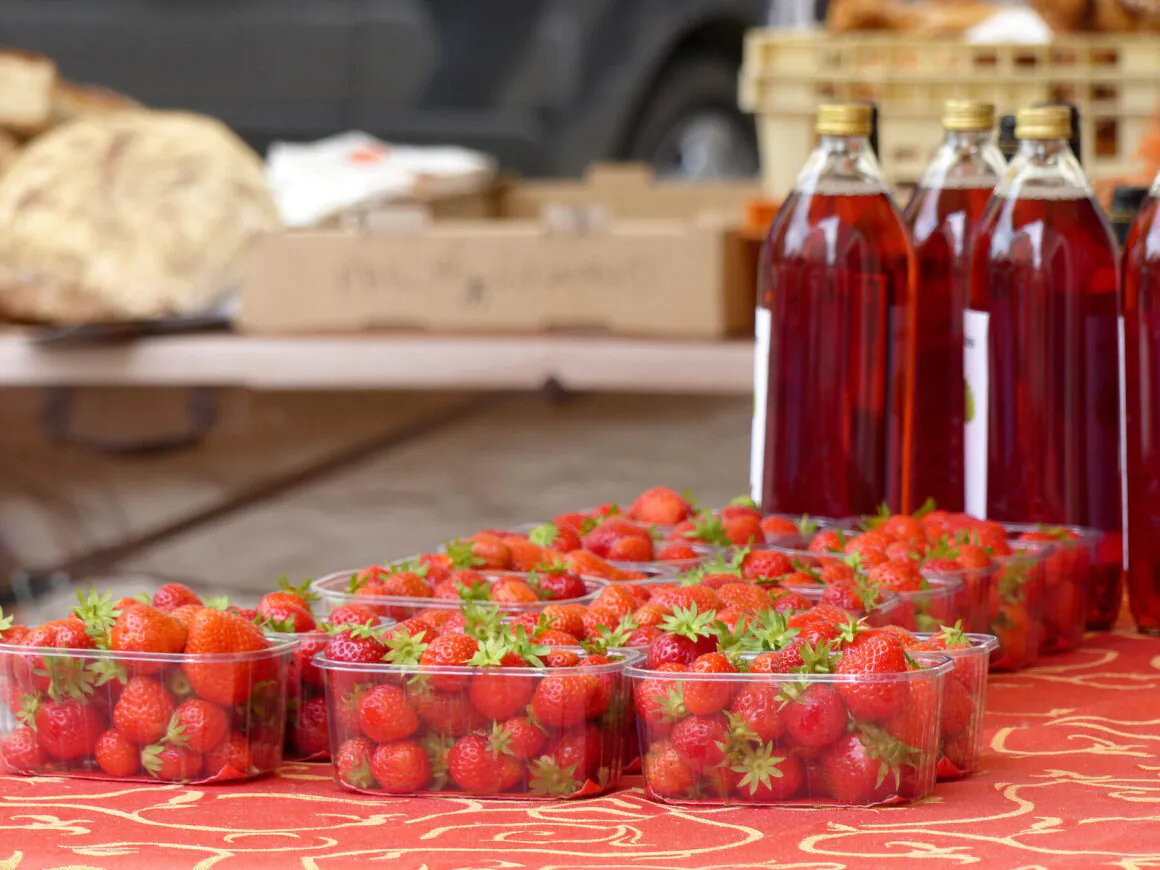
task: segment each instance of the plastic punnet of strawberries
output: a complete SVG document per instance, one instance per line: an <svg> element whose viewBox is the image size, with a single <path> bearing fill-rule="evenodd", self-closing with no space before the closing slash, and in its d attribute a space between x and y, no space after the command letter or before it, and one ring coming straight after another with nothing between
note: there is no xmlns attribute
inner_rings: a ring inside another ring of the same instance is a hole
<svg viewBox="0 0 1160 870"><path fill-rule="evenodd" d="M925 649L901 627L872 628L830 605L819 605L790 619L771 610L728 631L711 612L680 608L660 625L661 633L649 644L644 665L630 667L646 790L650 796L663 801L760 804L823 803L870 805L920 798L933 788L939 751L941 683L953 666L934 641Z"/></svg>
<svg viewBox="0 0 1160 870"><path fill-rule="evenodd" d="M9 772L168 782L206 782L245 779L272 771L281 762L288 673L295 640L266 636L247 613L207 605L182 584L166 584L151 597L112 599L111 593L82 595L69 616L34 627L0 624L0 702L10 715L0 715L0 765Z"/></svg>
<svg viewBox="0 0 1160 870"><path fill-rule="evenodd" d="M458 630L440 632L417 617L389 629L359 626L336 633L315 661L324 674L330 709L332 755L336 780L346 788L389 795L439 793L536 798L582 797L613 787L620 776L629 707L624 669L628 656L616 651L592 652L578 645L547 645L530 637L523 624L500 623L495 612L476 606Z"/></svg>

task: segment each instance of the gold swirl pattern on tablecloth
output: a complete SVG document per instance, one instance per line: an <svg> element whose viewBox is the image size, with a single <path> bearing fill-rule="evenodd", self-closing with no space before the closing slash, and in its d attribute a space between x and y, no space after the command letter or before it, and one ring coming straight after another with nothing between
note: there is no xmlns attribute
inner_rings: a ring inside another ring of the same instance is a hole
<svg viewBox="0 0 1160 870"><path fill-rule="evenodd" d="M0 776L0 870L167 867L225 870L255 866L332 870L372 861L381 866L435 870L515 870L563 868L733 870L768 868L839 870L850 867L1154 868L1160 865L1160 668L1160 642L1123 632L1088 637L1082 649L1021 673L992 678L983 772L969 779L941 785L932 797L915 805L871 810L668 806L647 801L638 787L583 801L542 803L460 797L385 799L337 790L326 765L288 764L273 777L241 785L192 787Z"/></svg>

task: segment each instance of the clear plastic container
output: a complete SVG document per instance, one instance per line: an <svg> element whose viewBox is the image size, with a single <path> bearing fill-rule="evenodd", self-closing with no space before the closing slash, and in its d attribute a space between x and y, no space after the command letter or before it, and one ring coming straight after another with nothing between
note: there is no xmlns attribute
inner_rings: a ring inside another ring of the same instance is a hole
<svg viewBox="0 0 1160 870"><path fill-rule="evenodd" d="M30 647L0 643L0 769L19 774L136 781L204 783L246 779L272 772L282 761L288 679L297 639L271 635L269 648L246 653L213 655L159 654Z"/></svg>
<svg viewBox="0 0 1160 870"><path fill-rule="evenodd" d="M313 657L325 647L332 635L323 628L298 634L287 634L278 636L298 641L292 657L287 687L286 722L283 761L328 761L330 757L329 733L323 674L313 663ZM395 620L383 618L379 622L379 628L389 629L395 625Z"/></svg>
<svg viewBox="0 0 1160 870"><path fill-rule="evenodd" d="M966 634L971 646L940 651L953 662L953 669L945 680L940 714L938 776L939 781L957 779L978 770L983 747L983 716L985 709L987 681L991 656L998 647L998 640L990 634ZM929 633L917 633L916 637L925 640L933 636Z"/></svg>
<svg viewBox="0 0 1160 870"><path fill-rule="evenodd" d="M1031 666L1037 661L1042 649L1046 551L1042 546L1026 545L1017 547L1012 555L996 558L998 566L989 596L989 633L997 638L999 645L992 658L991 671L1011 671Z"/></svg>
<svg viewBox="0 0 1160 870"><path fill-rule="evenodd" d="M382 596L357 594L350 592L352 578L358 573L353 571L340 571L318 579L310 587L318 594L326 616L342 604L357 604L367 607L379 616L401 621L427 611L457 613L465 603L463 599L447 599L428 597ZM609 581L593 577L582 577L587 591L584 596L574 598L543 600L532 602L496 602L481 600L476 603L496 608L502 613L538 612L551 605L576 603L588 605ZM480 571L483 578L488 582L511 577L525 579L530 575L514 572Z"/></svg>
<svg viewBox="0 0 1160 870"><path fill-rule="evenodd" d="M992 586L999 569L998 564L985 567L944 570L922 568L922 576L929 581L939 580L960 582L962 586L955 608L963 622L964 630L972 632L985 632L989 625L988 610Z"/></svg>
<svg viewBox="0 0 1160 870"><path fill-rule="evenodd" d="M878 625L889 624L903 627L912 632L930 632L939 630L942 626L952 626L961 620L964 625L978 616L961 610L966 602L963 583L956 579L940 577L925 578L928 588L920 591L892 592L898 601L897 606L885 612L876 610L872 614L871 622ZM882 617L889 621L882 622Z"/></svg>
<svg viewBox="0 0 1160 870"><path fill-rule="evenodd" d="M383 795L446 794L452 796L546 799L587 797L617 786L625 758L630 702L625 666L641 658L635 651L610 651L608 664L581 664L569 668L432 666L332 662L321 652L314 661L325 677L335 778L339 785L360 792ZM579 646L572 651L583 658L587 654Z"/></svg>
<svg viewBox="0 0 1160 870"><path fill-rule="evenodd" d="M838 805L867 806L902 802L923 798L934 787L939 749L939 716L942 682L954 667L948 656L931 653L912 653L920 669L897 674L870 675L659 672L631 665L626 671L633 687L646 793L653 800L679 804ZM855 693L875 695L895 708L887 720L861 721L849 712L845 700ZM684 703L696 693L699 714L690 714ZM731 729L727 711L742 728Z"/></svg>
<svg viewBox="0 0 1160 870"><path fill-rule="evenodd" d="M1044 560L1043 571L1044 594L1042 614L1042 653L1049 653L1069 651L1077 647L1082 640L1086 622L1088 597L1093 584L1094 573L1100 570L1099 548L1105 536L1101 531L1092 528L1050 526L1046 529L1066 531L1070 536L1043 542L1015 542L1024 549L1032 547L1042 550ZM1014 539L1023 534L1044 531L1045 527L1031 524L1003 523L1004 527Z"/></svg>

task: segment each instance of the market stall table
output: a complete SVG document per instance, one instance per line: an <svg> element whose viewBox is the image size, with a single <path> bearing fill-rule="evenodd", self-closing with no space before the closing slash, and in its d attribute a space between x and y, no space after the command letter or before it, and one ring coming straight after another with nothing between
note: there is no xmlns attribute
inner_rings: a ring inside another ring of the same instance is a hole
<svg viewBox="0 0 1160 870"><path fill-rule="evenodd" d="M383 799L337 790L325 765L286 764L275 777L235 786L192 787L0 777L0 868L238 868L259 866L336 868L374 859L384 866L437 870L499 868L747 868L785 866L819 868L920 866L1061 867L1139 867L1160 864L1160 643L1125 630L1090 636L1078 652L1048 659L1031 671L992 678L984 772L968 780L940 785L933 796L917 805L869 810L668 807L645 800L637 779L627 789L597 799L543 803L459 798Z"/></svg>

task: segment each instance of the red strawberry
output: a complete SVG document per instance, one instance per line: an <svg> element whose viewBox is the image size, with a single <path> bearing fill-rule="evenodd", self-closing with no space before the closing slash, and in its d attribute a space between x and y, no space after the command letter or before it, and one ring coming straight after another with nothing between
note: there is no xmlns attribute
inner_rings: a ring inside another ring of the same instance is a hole
<svg viewBox="0 0 1160 870"><path fill-rule="evenodd" d="M692 545L684 542L675 542L662 545L654 554L654 561L674 562L698 559L703 554Z"/></svg>
<svg viewBox="0 0 1160 870"><path fill-rule="evenodd" d="M568 649L553 649L541 658L547 668L562 668L575 667L579 662L579 656L574 652Z"/></svg>
<svg viewBox="0 0 1160 870"><path fill-rule="evenodd" d="M952 737L967 729L972 722L975 712L975 704L971 691L952 673L944 682L944 692L940 720L940 732L944 737Z"/></svg>
<svg viewBox="0 0 1160 870"><path fill-rule="evenodd" d="M362 737L355 737L344 742L335 755L333 761L335 776L342 783L357 789L368 789L374 782L371 764L372 757L376 747L372 742Z"/></svg>
<svg viewBox="0 0 1160 870"><path fill-rule="evenodd" d="M623 517L612 517L601 523L583 537L583 548L602 558L612 561L651 561L653 552L652 539L647 529ZM626 558L622 555L618 558L612 554L614 546L627 539L634 539L642 543L636 545L624 544L626 548L637 546L643 549L629 552L625 550L628 555L638 556L644 553L644 558Z"/></svg>
<svg viewBox="0 0 1160 870"><path fill-rule="evenodd" d="M703 716L693 715L685 718L674 725L670 734L670 740L677 753L695 770L717 767L725 761L726 755L725 751L730 735L730 729L724 717L720 715ZM686 682L686 696L691 683Z"/></svg>
<svg viewBox="0 0 1160 870"><path fill-rule="evenodd" d="M717 639L711 628L716 613L698 614L696 607L686 610L678 606L660 627L666 632L648 647L647 668L656 669L659 665L672 662L684 664L690 664L700 655L717 650Z"/></svg>
<svg viewBox="0 0 1160 870"><path fill-rule="evenodd" d="M863 804L881 801L897 791L900 768L882 759L887 753L875 744L899 743L885 734L876 740L872 740L857 732L852 732L841 737L822 754L821 761L822 776L828 793L837 801L847 804Z"/></svg>
<svg viewBox="0 0 1160 870"><path fill-rule="evenodd" d="M10 772L28 774L39 772L44 765L44 755L38 740L36 731L29 727L19 727L0 739L0 761L4 763L4 768Z"/></svg>
<svg viewBox="0 0 1160 870"><path fill-rule="evenodd" d="M746 746L732 770L740 774L735 790L740 799L763 803L769 803L787 800L792 797L800 790L805 779L805 769L800 759L793 754L775 755L773 744L765 743L755 748Z"/></svg>
<svg viewBox="0 0 1160 870"><path fill-rule="evenodd" d="M593 696L600 689L596 677L590 674L551 674L538 681L529 707L539 722L549 726L563 728L580 723L586 718L588 708Z"/></svg>
<svg viewBox="0 0 1160 870"><path fill-rule="evenodd" d="M378 632L368 626L359 625L339 632L331 637L325 649L325 657L330 661L346 663L361 663L365 664L382 662L387 654L387 648L379 639Z"/></svg>
<svg viewBox="0 0 1160 870"><path fill-rule="evenodd" d="M506 668L527 666L524 660L514 653L504 652L503 648L486 643L474 661L483 666L471 679L469 695L477 710L486 718L500 721L511 718L521 712L528 705L536 686L536 679L523 675L512 675L503 673Z"/></svg>
<svg viewBox="0 0 1160 870"><path fill-rule="evenodd" d="M483 795L495 793L503 789L502 781L510 768L505 759L515 761L509 757L492 751L485 736L478 734L470 734L459 739L448 753L447 760L449 772L453 780L461 789L470 794Z"/></svg>
<svg viewBox="0 0 1160 870"><path fill-rule="evenodd" d="M534 637L536 644L551 646L574 646L578 644L578 639L572 635L564 632L549 629L538 633ZM556 667L561 665L555 664L548 664L549 667Z"/></svg>
<svg viewBox="0 0 1160 870"><path fill-rule="evenodd" d="M808 598L798 593L790 592L779 596L773 602L773 608L775 612L782 614L792 614L807 611L813 606L813 602Z"/></svg>
<svg viewBox="0 0 1160 870"><path fill-rule="evenodd" d="M671 742L667 740L659 740L652 745L642 762L646 788L651 795L662 799L687 797L695 784L696 775L691 766L684 760Z"/></svg>
<svg viewBox="0 0 1160 870"><path fill-rule="evenodd" d="M683 521L692 513L692 508L688 500L668 487L658 486L647 490L637 497L628 510L627 515L632 519L650 525L674 525Z"/></svg>
<svg viewBox="0 0 1160 870"><path fill-rule="evenodd" d="M769 609L771 605L770 597L763 588L755 584L747 582L740 583L726 583L717 590L717 594L721 602L728 607L733 607L750 614L757 614Z"/></svg>
<svg viewBox="0 0 1160 870"><path fill-rule="evenodd" d="M854 716L867 721L879 722L890 718L905 702L907 695L906 679L882 679L880 675L901 674L907 670L906 653L896 634L888 632L868 631L860 634L844 647L841 658L835 670L839 675L868 676L872 679L839 683L838 687L846 704Z"/></svg>
<svg viewBox="0 0 1160 870"><path fill-rule="evenodd" d="M42 647L78 649L92 649L96 647L95 639L88 633L85 623L75 616L70 616L64 619L44 623L30 630L22 644L31 647Z"/></svg>
<svg viewBox="0 0 1160 870"><path fill-rule="evenodd" d="M649 646L658 638L662 636L663 632L655 626L644 626L632 632L625 641L625 646L631 648L644 648Z"/></svg>
<svg viewBox="0 0 1160 870"><path fill-rule="evenodd" d="M109 729L99 736L94 748L94 755L98 765L108 775L115 778L128 778L139 772L141 763L139 746L125 739L117 730Z"/></svg>
<svg viewBox="0 0 1160 870"><path fill-rule="evenodd" d="M120 652L139 652L173 654L182 652L187 639L187 629L181 622L155 607L141 604L122 613L113 624L109 634L109 645L112 650ZM134 666L138 673L152 673L163 668L162 662L135 662Z"/></svg>
<svg viewBox="0 0 1160 870"><path fill-rule="evenodd" d="M706 716L719 712L728 705L734 685L729 679L710 679L688 679L684 684L684 700L686 708L692 714ZM692 662L689 671L698 674L723 674L736 673L736 669L724 654L716 652L700 655Z"/></svg>
<svg viewBox="0 0 1160 870"><path fill-rule="evenodd" d="M290 738L299 758L307 759L325 756L329 750L329 734L326 699L320 696L304 700L295 711L287 711L292 718L290 726Z"/></svg>
<svg viewBox="0 0 1160 870"><path fill-rule="evenodd" d="M426 667L465 666L479 651L479 644L474 638L464 635L445 634L437 637L430 642L420 657L420 663ZM457 691L467 686L471 678L469 674L432 674L427 679L433 688L450 692Z"/></svg>
<svg viewBox="0 0 1160 870"><path fill-rule="evenodd" d="M69 698L57 702L49 701L36 704L30 712L34 712L34 726L40 746L45 753L57 759L77 759L92 754L97 739L104 729L101 716L93 705Z"/></svg>
<svg viewBox="0 0 1160 870"><path fill-rule="evenodd" d="M751 581L759 579L774 579L791 573L795 570L792 561L788 555L777 551L769 550L757 550L747 553L741 560L740 569L742 578Z"/></svg>
<svg viewBox="0 0 1160 870"><path fill-rule="evenodd" d="M546 742L546 732L538 725L534 724L528 718L516 717L496 725L492 732L492 745L500 747L500 751L505 752L518 760L528 760L538 754Z"/></svg>
<svg viewBox="0 0 1160 870"><path fill-rule="evenodd" d="M841 552L846 544L846 535L840 530L827 529L819 532L812 538L807 548L810 552Z"/></svg>
<svg viewBox="0 0 1160 870"><path fill-rule="evenodd" d="M130 678L121 692L113 710L112 721L117 730L126 740L139 745L156 742L165 736L177 705L172 694L159 682L151 677L137 676Z"/></svg>
<svg viewBox="0 0 1160 870"><path fill-rule="evenodd" d="M203 760L201 755L183 746L158 744L152 744L141 750L141 765L152 776L162 781L187 782L197 777L203 765Z"/></svg>
<svg viewBox="0 0 1160 870"><path fill-rule="evenodd" d="M350 603L337 606L330 614L327 620L333 625L376 625L379 617L370 609L362 605Z"/></svg>
<svg viewBox="0 0 1160 870"><path fill-rule="evenodd" d="M795 641L782 648L769 652L759 654L750 661L749 672L754 673L784 674L793 672L804 666L802 651L804 644Z"/></svg>
<svg viewBox="0 0 1160 870"><path fill-rule="evenodd" d="M559 527L567 527L581 534L586 532L593 525L594 520L585 514L577 512L571 512L559 515L552 520L552 525Z"/></svg>
<svg viewBox="0 0 1160 870"><path fill-rule="evenodd" d="M557 553L566 554L578 549L582 546L581 535L581 528L587 519L582 517L576 521L570 520L565 523L551 523L538 526L529 533L529 540L543 548L551 550Z"/></svg>
<svg viewBox="0 0 1160 870"><path fill-rule="evenodd" d="M182 703L176 708L169 731L171 743L174 737L195 752L206 753L223 740L229 730L230 715L220 707L209 702L197 699L191 699ZM178 734L174 726L181 729Z"/></svg>
<svg viewBox="0 0 1160 870"><path fill-rule="evenodd" d="M542 614L552 629L566 633L579 640L584 637L584 622L583 617L586 610L582 605L549 605L542 610Z"/></svg>
<svg viewBox="0 0 1160 870"><path fill-rule="evenodd" d="M867 608L861 591L854 581L841 580L830 583L826 586L821 599L821 603L828 604L846 611L858 613L864 612Z"/></svg>
<svg viewBox="0 0 1160 870"><path fill-rule="evenodd" d="M387 596L404 597L416 597L421 598L430 597L432 593L432 585L415 571L398 571L387 576L383 581L380 594Z"/></svg>
<svg viewBox="0 0 1160 870"><path fill-rule="evenodd" d="M547 792L557 796L565 796L573 794L580 789L585 780L593 780L598 778L604 752L604 741L598 728L590 723L567 730L549 747L544 758L532 765L532 785L537 793ZM543 790L541 781L549 771L558 779L553 787ZM549 757L552 763L546 764Z"/></svg>
<svg viewBox="0 0 1160 870"><path fill-rule="evenodd" d="M312 631L316 628L316 623L310 611L304 607L285 602L273 602L259 607L258 612L260 618L274 627L275 630L292 633L302 633Z"/></svg>
<svg viewBox="0 0 1160 870"><path fill-rule="evenodd" d="M382 684L373 688L361 697L358 707L358 719L359 727L363 734L376 743L385 743L403 739L415 733L420 725L418 715L408 703L406 695L402 689L394 685Z"/></svg>
<svg viewBox="0 0 1160 870"><path fill-rule="evenodd" d="M531 604L539 601L540 597L534 589L527 583L520 579L511 578L499 580L493 583L490 588L490 600L501 603L510 604Z"/></svg>
<svg viewBox="0 0 1160 870"><path fill-rule="evenodd" d="M768 683L745 683L730 704L729 710L732 715L743 722L746 728L765 743L775 741L783 735L786 729L786 721L783 712L783 701L779 696L777 687Z"/></svg>
<svg viewBox="0 0 1160 870"><path fill-rule="evenodd" d="M584 597L588 592L588 588L581 577L571 572L549 572L538 576L537 580L541 598L545 600L560 601Z"/></svg>
<svg viewBox="0 0 1160 870"><path fill-rule="evenodd" d="M740 515L722 516L720 520L729 541L736 546L744 546L755 543L764 543L765 538L759 517L751 514L742 514Z"/></svg>
<svg viewBox="0 0 1160 870"><path fill-rule="evenodd" d="M789 740L798 746L807 749L814 749L826 746L838 739L846 731L846 709L839 694L832 687L822 684L813 684L796 693L791 693L791 698L782 709L784 714L786 734ZM794 688L804 685L799 683Z"/></svg>
<svg viewBox="0 0 1160 870"><path fill-rule="evenodd" d="M470 552L474 563L472 567L484 570L495 570L502 571L511 569L511 553L507 545L496 535L481 533L471 537L465 543L470 544Z"/></svg>
<svg viewBox="0 0 1160 870"><path fill-rule="evenodd" d="M465 693L447 693L422 686L408 692L408 699L422 721L428 729L438 734L456 737L462 736L484 725L485 721L483 717L474 707Z"/></svg>
<svg viewBox="0 0 1160 870"><path fill-rule="evenodd" d="M922 578L916 561L909 559L899 562L887 562L870 569L868 577L881 588L897 592L909 592L922 591Z"/></svg>
<svg viewBox="0 0 1160 870"><path fill-rule="evenodd" d="M203 605L203 600L187 586L180 583L167 583L157 589L152 598L152 607L165 612L170 612L184 605Z"/></svg>
<svg viewBox="0 0 1160 870"><path fill-rule="evenodd" d="M431 768L428 756L420 744L412 740L401 740L396 742L382 744L375 749L370 762L371 770L381 789L390 794L404 794L417 791L427 784L431 777Z"/></svg>
<svg viewBox="0 0 1160 870"><path fill-rule="evenodd" d="M322 673L313 662L314 656L325 649L329 645L330 637L325 631L318 630L299 635L298 644L293 653L293 672L300 681L304 684L321 687L324 682Z"/></svg>
<svg viewBox="0 0 1160 870"><path fill-rule="evenodd" d="M250 745L246 736L236 731L230 733L203 757L203 772L207 779L223 781L241 779L256 771Z"/></svg>
<svg viewBox="0 0 1160 870"><path fill-rule="evenodd" d="M684 680L665 679L660 677L654 677L635 682L633 689L634 700L637 713L647 724L653 736L668 733L672 725L687 714L684 702ZM687 666L676 663L668 663L657 667L656 672L684 672L688 670Z"/></svg>
<svg viewBox="0 0 1160 870"><path fill-rule="evenodd" d="M191 620L185 650L186 655L202 657L229 653L233 654L262 651L268 648L268 642L260 630L252 623L240 617L221 611L206 608L194 614ZM230 706L243 702L249 697L256 673L260 673L264 663L241 659L236 657L226 661L186 660L183 664L183 671L197 694L205 699L223 706Z"/></svg>

